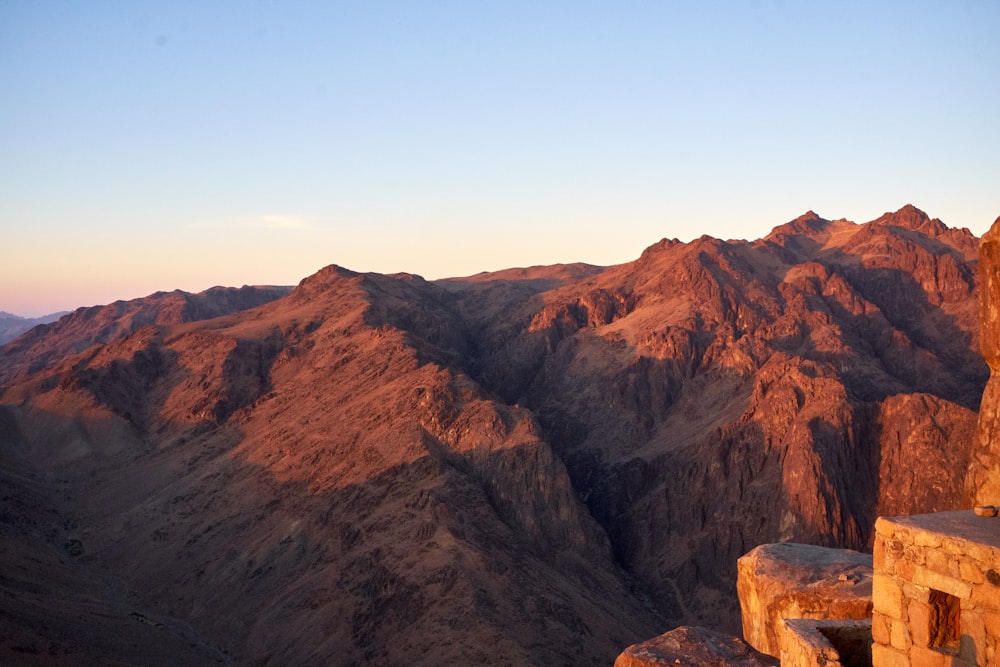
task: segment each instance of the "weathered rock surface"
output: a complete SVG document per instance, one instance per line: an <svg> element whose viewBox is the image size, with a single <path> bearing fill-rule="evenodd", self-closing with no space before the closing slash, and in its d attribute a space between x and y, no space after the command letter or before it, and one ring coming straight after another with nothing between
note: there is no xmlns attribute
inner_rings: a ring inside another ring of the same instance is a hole
<svg viewBox="0 0 1000 667"><path fill-rule="evenodd" d="M777 667L779 661L756 651L740 639L715 631L701 627L682 626L654 638L629 647L615 660L614 667L652 667L669 666L696 667Z"/></svg>
<svg viewBox="0 0 1000 667"><path fill-rule="evenodd" d="M529 410L496 402L466 375L447 366L463 343L453 319L422 280L359 274L332 267L305 280L290 296L243 313L202 322L142 327L6 388L0 408L5 477L2 513L5 549L0 558L4 645L49 657L95 664L131 661L138 653L119 650L118 635L145 618L161 633L167 662L257 664L521 664L610 663L622 647L654 632L662 622L627 589L604 534L577 498L569 478ZM72 604L73 615L54 613L52 622L64 625L53 644L42 643L37 630L45 599L56 605L73 577L81 582L78 599L114 582L98 605ZM89 641L72 641L82 625L94 628ZM48 556L27 558L33 547Z"/></svg>
<svg viewBox="0 0 1000 667"><path fill-rule="evenodd" d="M872 603L872 556L854 551L790 543L777 543L758 546L737 561L738 575L737 586L742 615L743 635L747 642L759 651L775 657L780 656L782 619L862 619L871 617Z"/></svg>
<svg viewBox="0 0 1000 667"><path fill-rule="evenodd" d="M709 624L738 633L739 623L734 597L736 559L760 543L793 541L864 550L871 548L873 522L880 512L907 513L954 509L966 503L963 477L987 369L979 355L975 264L978 241L966 230L950 229L910 205L867 224L825 220L811 211L753 243L702 238L689 243L665 240L647 249L640 259L535 295L513 294L505 307L482 308L485 284L455 292L455 308L474 332L474 378L507 401L533 410L579 493L610 538L616 557L674 624Z"/></svg>
<svg viewBox="0 0 1000 667"><path fill-rule="evenodd" d="M806 214L757 241L660 241L634 262L604 269L585 265L541 267L432 282L408 275L359 274L331 265L282 298L184 310L189 299L167 294L76 313L0 348L0 416L6 483L2 510L15 528L26 515L38 528L9 534L25 548L54 549L57 558L39 558L24 576L53 581L120 581L121 596L100 602L111 616L155 619L182 643L194 635L199 655L241 662L306 663L513 664L609 663L623 647L680 623L739 630L735 560L760 543L792 541L868 549L876 513L934 511L957 507L965 500L962 478L987 370L978 353L975 237L907 207L864 225ZM0 604L16 605L17 582L0 578ZM47 510L28 510L37 491Z"/></svg>
<svg viewBox="0 0 1000 667"><path fill-rule="evenodd" d="M1000 504L1000 426L1000 217L981 240L979 253L980 303L980 321L982 354L990 369L990 378L983 395L980 410L976 442L969 472L967 487L971 504Z"/></svg>
<svg viewBox="0 0 1000 667"><path fill-rule="evenodd" d="M291 287L263 287L246 286L239 288L217 287L195 294L180 291L160 292L143 298L78 309L50 323L34 328L10 343L0 348L0 385L7 384L17 379L40 371L66 357L80 352L94 345L110 342L145 326L170 324L202 320L249 309L287 295Z"/></svg>

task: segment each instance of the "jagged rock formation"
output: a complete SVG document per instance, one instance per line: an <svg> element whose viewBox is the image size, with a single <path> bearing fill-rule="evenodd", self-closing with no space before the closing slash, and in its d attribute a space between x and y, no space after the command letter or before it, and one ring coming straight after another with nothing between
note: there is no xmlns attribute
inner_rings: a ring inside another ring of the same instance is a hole
<svg viewBox="0 0 1000 667"><path fill-rule="evenodd" d="M738 560L738 576L737 587L741 608L743 636L749 644L762 653L778 657L781 649L781 619L870 619L872 607L872 556L854 551L791 543L776 543L758 546Z"/></svg>
<svg viewBox="0 0 1000 667"><path fill-rule="evenodd" d="M990 368L990 378L983 394L979 417L975 448L970 467L967 488L973 504L1000 504L1000 445L1000 388L1000 217L981 240L979 260L979 274L981 286L981 299L980 318L982 354Z"/></svg>
<svg viewBox="0 0 1000 667"><path fill-rule="evenodd" d="M792 540L859 549L869 547L875 515L958 507L986 368L977 353L976 238L908 207L861 226L807 214L758 241L661 241L634 262L604 269L582 265L543 267L440 281L323 269L282 298L210 319L152 316L141 305L70 316L0 349L0 469L6 483L0 537L23 554L37 547L50 554L2 579L9 630L3 645L65 652L72 641L41 647L23 593L32 581L118 581L121 594L103 600L103 618L145 618L207 661L329 662L534 664L610 662L625 646L686 621L738 631L735 560L759 543ZM99 660L115 653L97 622L83 654ZM41 586L34 600L62 594Z"/></svg>
<svg viewBox="0 0 1000 667"><path fill-rule="evenodd" d="M441 363L462 350L449 315L418 279L356 274L333 266L307 279L290 295L253 311L196 323L140 328L15 385L4 393L2 446L9 474L5 503L17 503L2 527L4 543L59 554L29 567L4 567L4 587L16 604L4 611L17 645L62 655L77 647L87 660L104 661L115 637L101 635L112 623L96 624L89 648L69 636L51 646L38 644L33 607L23 605L23 590L33 588L36 599L62 590L35 582L63 581L48 574L65 568L84 581L117 580L120 592L96 613L117 615L127 629L146 618L180 644L194 634L204 659L291 664L518 664L610 662L622 647L659 629L654 616L630 594L613 562L606 537L576 497L569 478L528 410L492 401L471 379ZM55 476L40 503L28 491L45 486L46 476Z"/></svg>
<svg viewBox="0 0 1000 667"><path fill-rule="evenodd" d="M963 481L978 402L987 373L978 353L975 261L978 241L966 230L949 229L911 206L864 225L826 220L811 212L752 243L702 238L687 244L665 240L647 249L636 261L528 298L510 299L508 307L481 308L482 300L497 298L497 286L453 288L477 343L474 376L508 402L528 406L535 412L591 512L607 531L617 557L674 623L714 623L738 633L734 598L736 559L757 544L790 540L863 550L870 548L876 515L954 508L963 503Z"/></svg>
<svg viewBox="0 0 1000 667"><path fill-rule="evenodd" d="M652 639L629 647L615 660L614 667L664 667L668 666L695 667L777 667L778 660L757 652L740 639L701 627L682 626Z"/></svg>

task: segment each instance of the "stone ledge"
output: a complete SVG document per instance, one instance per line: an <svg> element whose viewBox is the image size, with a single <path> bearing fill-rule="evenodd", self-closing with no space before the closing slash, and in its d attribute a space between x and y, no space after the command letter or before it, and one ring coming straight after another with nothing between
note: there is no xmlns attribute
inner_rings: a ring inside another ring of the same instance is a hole
<svg viewBox="0 0 1000 667"><path fill-rule="evenodd" d="M857 665L872 665L871 648L872 624L870 619L857 620L843 619L820 620L808 619L782 619L781 642L781 667L814 667L819 664L828 667L853 667Z"/></svg>
<svg viewBox="0 0 1000 667"><path fill-rule="evenodd" d="M744 639L759 651L774 656L780 653L780 631L781 619L807 618L812 619L865 619L872 615L872 556L855 551L792 543L775 543L758 546L739 559L737 588L741 607Z"/></svg>

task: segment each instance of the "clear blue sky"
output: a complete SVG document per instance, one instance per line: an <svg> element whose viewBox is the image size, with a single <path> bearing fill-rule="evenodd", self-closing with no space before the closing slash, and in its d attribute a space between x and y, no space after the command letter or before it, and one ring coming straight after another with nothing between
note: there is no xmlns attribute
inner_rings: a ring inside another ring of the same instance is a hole
<svg viewBox="0 0 1000 667"><path fill-rule="evenodd" d="M544 2L185 2L0 0L0 309L28 316L176 288L196 291L218 284L292 284L330 262L365 271L407 271L434 278L526 265L576 261L607 264L629 261L662 237L756 238L810 208L827 217L866 221L909 202L952 225L983 234L1000 211L1000 2Z"/></svg>

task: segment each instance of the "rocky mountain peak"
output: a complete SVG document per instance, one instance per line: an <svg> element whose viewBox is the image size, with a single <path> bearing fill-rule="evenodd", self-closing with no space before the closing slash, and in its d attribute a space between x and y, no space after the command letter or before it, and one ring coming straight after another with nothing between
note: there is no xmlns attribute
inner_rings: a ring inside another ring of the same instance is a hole
<svg viewBox="0 0 1000 667"><path fill-rule="evenodd" d="M925 233L933 237L948 229L939 219L932 219L928 214L911 204L907 204L895 212L887 212L874 221L874 225L894 226L913 231Z"/></svg>
<svg viewBox="0 0 1000 667"><path fill-rule="evenodd" d="M290 295L207 293L198 314L230 313L196 322L184 295L166 294L81 313L0 350L0 448L1 516L0 591L0 662L18 662L15 647L73 647L77 663L608 664L628 644L682 624L738 631L735 560L757 545L782 540L868 550L874 516L951 509L962 503L977 403L987 376L977 344L977 283L967 230L942 232L915 208L869 223L829 222L810 210L759 241L660 241L635 261L610 267L532 267L443 281L354 272L332 264L302 281ZM164 658L161 663L137 657L120 638L133 636ZM713 643L687 632L685 642Z"/></svg>

